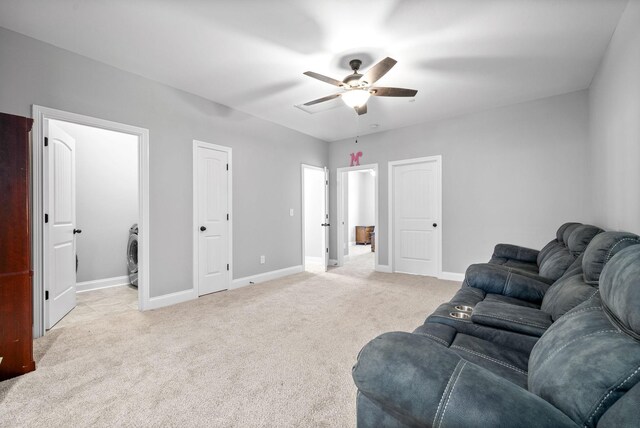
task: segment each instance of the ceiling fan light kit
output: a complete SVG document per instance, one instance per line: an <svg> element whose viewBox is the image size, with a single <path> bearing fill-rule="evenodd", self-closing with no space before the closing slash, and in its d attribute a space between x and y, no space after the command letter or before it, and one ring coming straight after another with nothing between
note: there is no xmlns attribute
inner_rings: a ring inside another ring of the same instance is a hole
<svg viewBox="0 0 640 428"><path fill-rule="evenodd" d="M357 108L363 106L368 100L371 94L367 90L361 89L352 89L342 94L341 98L346 105L352 108Z"/></svg>
<svg viewBox="0 0 640 428"><path fill-rule="evenodd" d="M304 73L305 75L339 87L345 90L345 92L330 95L305 103L304 106L309 106L341 97L344 103L355 110L360 115L367 113L366 103L370 96L401 97L413 97L417 94L417 90L402 88L374 87L370 86L383 76L398 62L394 59L387 57L373 66L364 74L357 73L363 61L357 59L353 59L348 63L354 72L341 81L314 72L308 71Z"/></svg>

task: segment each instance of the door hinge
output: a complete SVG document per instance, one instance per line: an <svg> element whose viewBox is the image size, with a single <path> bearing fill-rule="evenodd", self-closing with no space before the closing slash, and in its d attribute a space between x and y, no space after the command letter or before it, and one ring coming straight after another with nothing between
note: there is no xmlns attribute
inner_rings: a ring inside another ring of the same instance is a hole
<svg viewBox="0 0 640 428"><path fill-rule="evenodd" d="M48 214L44 214L44 222L47 223L48 223L49 219L49 218Z"/></svg>
<svg viewBox="0 0 640 428"><path fill-rule="evenodd" d="M45 290L45 300L49 300L49 291L47 290Z"/></svg>
<svg viewBox="0 0 640 428"><path fill-rule="evenodd" d="M227 222L229 219L229 214L227 214Z"/></svg>
<svg viewBox="0 0 640 428"><path fill-rule="evenodd" d="M328 180L326 180L325 183L327 186L329 184Z"/></svg>
<svg viewBox="0 0 640 428"><path fill-rule="evenodd" d="M49 143L48 141L48 137L44 137L44 146L47 147Z"/></svg>
<svg viewBox="0 0 640 428"><path fill-rule="evenodd" d="M227 271L231 270L230 269L230 265L228 263L227 265Z"/></svg>
<svg viewBox="0 0 640 428"><path fill-rule="evenodd" d="M229 165L227 162L226 167L227 172L229 169Z"/></svg>
<svg viewBox="0 0 640 428"><path fill-rule="evenodd" d="M328 247L327 249L326 247L326 253L330 252L329 251Z"/></svg>

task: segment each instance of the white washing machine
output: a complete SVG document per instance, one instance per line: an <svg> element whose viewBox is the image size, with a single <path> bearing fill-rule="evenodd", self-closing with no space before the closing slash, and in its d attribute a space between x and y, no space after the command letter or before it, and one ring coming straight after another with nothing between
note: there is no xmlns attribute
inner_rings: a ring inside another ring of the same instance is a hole
<svg viewBox="0 0 640 428"><path fill-rule="evenodd" d="M127 264L129 275L130 282L132 286L138 287L138 225L134 223L129 232L129 238L127 248Z"/></svg>

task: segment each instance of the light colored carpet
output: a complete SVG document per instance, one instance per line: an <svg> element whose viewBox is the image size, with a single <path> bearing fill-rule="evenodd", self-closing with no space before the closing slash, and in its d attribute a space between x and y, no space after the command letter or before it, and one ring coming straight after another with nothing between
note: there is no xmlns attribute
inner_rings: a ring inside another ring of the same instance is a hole
<svg viewBox="0 0 640 428"><path fill-rule="evenodd" d="M458 283L408 275L377 273L359 265L356 256L345 266L319 274L307 272L241 289L213 294L187 303L149 312L126 311L53 329L44 337L35 341L36 372L0 384L0 425L13 427L146 426L252 426L349 427L355 425L355 388L351 376L351 369L362 346L377 335L391 330L412 331L440 303L449 299L458 287Z"/></svg>

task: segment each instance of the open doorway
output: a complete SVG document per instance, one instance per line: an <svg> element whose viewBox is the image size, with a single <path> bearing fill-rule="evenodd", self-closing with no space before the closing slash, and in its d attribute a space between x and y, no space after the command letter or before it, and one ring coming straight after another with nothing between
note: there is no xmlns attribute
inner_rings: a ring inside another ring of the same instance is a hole
<svg viewBox="0 0 640 428"><path fill-rule="evenodd" d="M342 266L346 263L355 267L374 270L378 265L378 258L376 250L376 231L378 224L378 168L376 164L344 168L338 168L337 173L338 217L337 262L338 266Z"/></svg>
<svg viewBox="0 0 640 428"><path fill-rule="evenodd" d="M315 272L325 272L328 265L328 224L327 194L328 180L326 168L307 165L302 165L302 194L303 260L304 271Z"/></svg>
<svg viewBox="0 0 640 428"><path fill-rule="evenodd" d="M49 290L47 328L72 324L81 318L83 322L90 318L100 318L108 314L136 310L138 306L138 225L139 221L138 198L138 138L134 135L58 120L49 120L47 126L49 144L45 159L46 182L45 199L49 206L49 220L45 226L45 260L46 282L51 286ZM71 274L66 274L69 253L75 253L75 291ZM72 234L66 233L68 228L72 229Z"/></svg>
<svg viewBox="0 0 640 428"><path fill-rule="evenodd" d="M149 301L147 236L148 218L148 131L144 129L61 111L34 106L33 199L34 337L42 336L46 330L54 327L144 308Z"/></svg>

